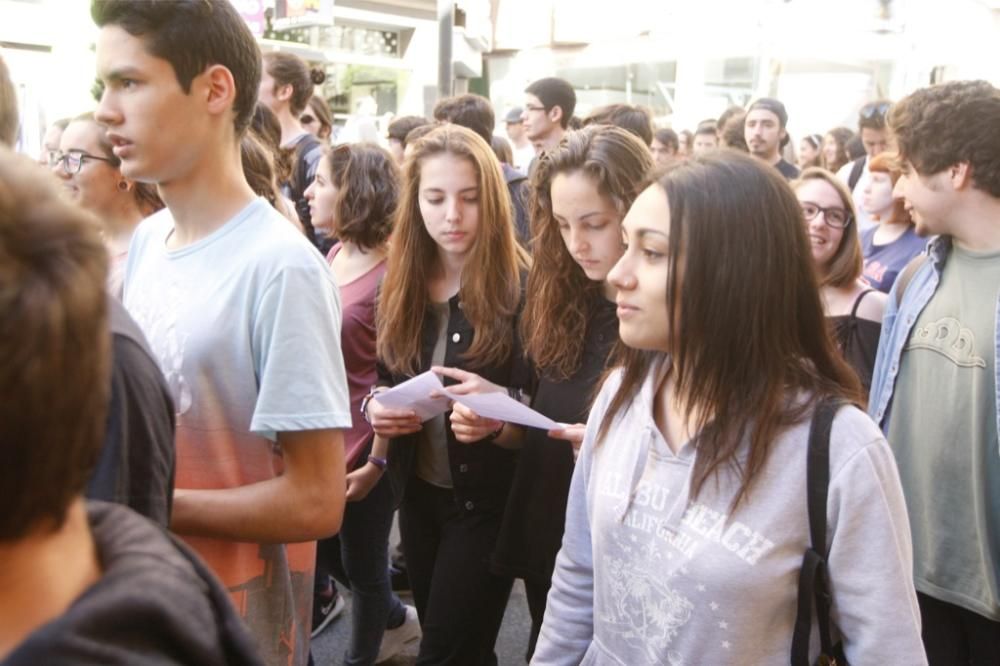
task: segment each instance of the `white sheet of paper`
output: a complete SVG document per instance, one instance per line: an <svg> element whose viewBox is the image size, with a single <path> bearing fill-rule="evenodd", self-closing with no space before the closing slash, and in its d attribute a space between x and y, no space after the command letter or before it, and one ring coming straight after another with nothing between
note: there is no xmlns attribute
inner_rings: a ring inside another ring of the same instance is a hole
<svg viewBox="0 0 1000 666"><path fill-rule="evenodd" d="M445 389L444 393L456 401L473 410L478 416L547 430L560 429L564 426L515 400L505 393L497 392L473 395L457 395L449 393Z"/></svg>
<svg viewBox="0 0 1000 666"><path fill-rule="evenodd" d="M428 371L408 380L386 391L378 393L374 398L383 406L395 409L413 409L420 417L422 422L450 410L450 399L443 396L431 399L430 394L434 391L442 391L443 387L437 375L432 372Z"/></svg>

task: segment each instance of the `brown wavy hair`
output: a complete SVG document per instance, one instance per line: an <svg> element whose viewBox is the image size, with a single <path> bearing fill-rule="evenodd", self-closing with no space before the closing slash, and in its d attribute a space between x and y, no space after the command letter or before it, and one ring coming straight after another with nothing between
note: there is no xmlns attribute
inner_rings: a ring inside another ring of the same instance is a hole
<svg viewBox="0 0 1000 666"><path fill-rule="evenodd" d="M724 150L697 156L669 166L653 183L667 194L670 230L666 306L671 327L667 353L628 349L624 357L622 380L601 423L598 441L605 440L616 415L631 404L649 374L667 363L686 419L694 419L696 455L691 486L692 500L718 469L734 469L742 481L731 508L747 497L766 461L772 444L784 429L805 419L818 398L831 395L861 405L863 398L859 381L837 350L826 321L800 207L791 189L776 170L736 151ZM750 443L745 462L740 454L745 441Z"/></svg>
<svg viewBox="0 0 1000 666"><path fill-rule="evenodd" d="M834 173L835 173L851 160L847 150L847 145L855 135L853 131L845 127L836 127L827 132L826 136L832 137L836 143L837 149L836 158L834 162L828 163L824 153L821 149L821 163L823 167Z"/></svg>
<svg viewBox="0 0 1000 666"><path fill-rule="evenodd" d="M390 371L401 374L414 374L420 370L421 337L429 302L427 287L430 278L441 269L437 245L426 230L419 206L421 167L427 159L446 154L470 161L477 171L479 194L479 225L462 278L459 294L464 314L475 330L474 341L464 357L472 368L501 362L510 355L513 345L510 333L521 299L520 273L528 266L528 258L515 239L511 204L499 163L488 144L475 133L461 126L447 124L433 130L411 145L413 151L405 166L402 194L389 253L387 270L376 311L377 355Z"/></svg>
<svg viewBox="0 0 1000 666"><path fill-rule="evenodd" d="M338 191L335 203L335 227L332 231L333 237L357 244L363 249L371 249L383 245L389 238L397 208L400 190L400 173L391 155L385 149L369 143L339 145L323 157L329 161L332 180Z"/></svg>
<svg viewBox="0 0 1000 666"><path fill-rule="evenodd" d="M579 369L592 298L601 292L603 285L588 278L567 249L552 211L551 184L556 175L578 172L586 174L602 196L609 197L622 218L631 205L653 164L650 152L634 134L620 128L604 125L592 125L567 135L556 148L545 152L538 160L532 181L531 214L531 242L533 262L527 281L527 300L521 322L521 332L526 352L540 372L556 380L566 379Z"/></svg>
<svg viewBox="0 0 1000 666"><path fill-rule="evenodd" d="M263 54L263 67L274 81L276 93L278 88L288 85L292 86L292 95L289 102L290 112L297 117L302 114L313 95L314 86L322 84L325 80L326 76L324 71L317 67L310 68L309 64L297 55L282 51L271 51Z"/></svg>
<svg viewBox="0 0 1000 666"><path fill-rule="evenodd" d="M819 267L820 284L824 286L846 287L858 279L863 273L863 256L860 243L856 210L851 193L843 182L832 172L819 167L811 167L804 170L796 181L791 183L792 190L797 190L802 183L809 180L820 180L831 186L838 194L842 205L850 217L849 224L843 230L843 234L836 252L825 267ZM802 215L800 210L800 221Z"/></svg>

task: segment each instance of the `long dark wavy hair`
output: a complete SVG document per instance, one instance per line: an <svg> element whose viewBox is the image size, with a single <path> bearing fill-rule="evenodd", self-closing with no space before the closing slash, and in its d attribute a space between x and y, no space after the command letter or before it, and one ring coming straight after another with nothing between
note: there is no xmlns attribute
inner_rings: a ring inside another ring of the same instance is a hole
<svg viewBox="0 0 1000 666"><path fill-rule="evenodd" d="M690 158L670 166L652 185L665 191L669 206L669 241L667 291L668 353L630 349L623 355L623 379L601 424L598 441L605 439L615 417L632 402L648 375L667 363L685 418L694 420L696 455L690 496L696 497L706 481L722 467L732 467L741 477L741 486L733 502L733 509L746 497L767 458L772 443L784 428L804 420L819 397L835 396L860 405L864 397L858 379L837 350L826 321L801 210L792 190L776 170L742 153L728 150ZM750 452L743 463L737 454L747 440Z"/></svg>
<svg viewBox="0 0 1000 666"><path fill-rule="evenodd" d="M566 379L578 370L581 360L590 304L603 285L588 278L567 249L553 214L550 187L556 175L582 172L588 176L601 195L609 197L623 218L653 165L650 150L628 131L607 125L592 125L567 135L556 148L546 152L540 157L532 180L531 215L531 242L533 262L527 281L527 300L521 322L521 332L527 354L542 373L554 379Z"/></svg>

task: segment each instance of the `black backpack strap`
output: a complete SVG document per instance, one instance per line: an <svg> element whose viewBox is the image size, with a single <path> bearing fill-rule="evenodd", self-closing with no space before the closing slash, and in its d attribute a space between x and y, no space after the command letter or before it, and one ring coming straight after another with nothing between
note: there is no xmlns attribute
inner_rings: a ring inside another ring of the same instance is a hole
<svg viewBox="0 0 1000 666"><path fill-rule="evenodd" d="M853 193L854 190L863 172L867 159L867 155L854 161L851 171L848 178L848 189Z"/></svg>
<svg viewBox="0 0 1000 666"><path fill-rule="evenodd" d="M822 655L833 656L835 650L830 629L830 611L832 600L828 587L826 566L827 548L826 544L827 524L826 515L830 472L829 467L829 444L834 416L843 403L835 399L824 399L816 406L810 427L807 456L807 505L809 520L811 546L805 553L799 579L797 612L792 641L791 664L795 666L809 666L809 646L812 610L814 601L820 638Z"/></svg>

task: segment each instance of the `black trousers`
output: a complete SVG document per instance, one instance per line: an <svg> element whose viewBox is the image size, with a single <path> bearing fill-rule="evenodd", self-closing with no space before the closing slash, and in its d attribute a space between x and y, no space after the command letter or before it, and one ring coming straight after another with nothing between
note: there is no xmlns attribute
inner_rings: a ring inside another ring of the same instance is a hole
<svg viewBox="0 0 1000 666"><path fill-rule="evenodd" d="M958 606L918 593L918 600L922 617L922 636L930 666L997 666L1000 662L1000 623Z"/></svg>
<svg viewBox="0 0 1000 666"><path fill-rule="evenodd" d="M489 559L494 549L502 516L466 510L457 504L452 490L439 488L412 476L408 482L399 515L400 532L413 595L423 632L417 665L491 666L497 663L494 647L513 583L511 578L496 576L489 571Z"/></svg>
<svg viewBox="0 0 1000 666"><path fill-rule="evenodd" d="M526 598L531 620L531 625L526 656L526 662L530 662L536 646L546 607L548 593L550 589L551 581L543 583L536 580L524 579Z"/></svg>

